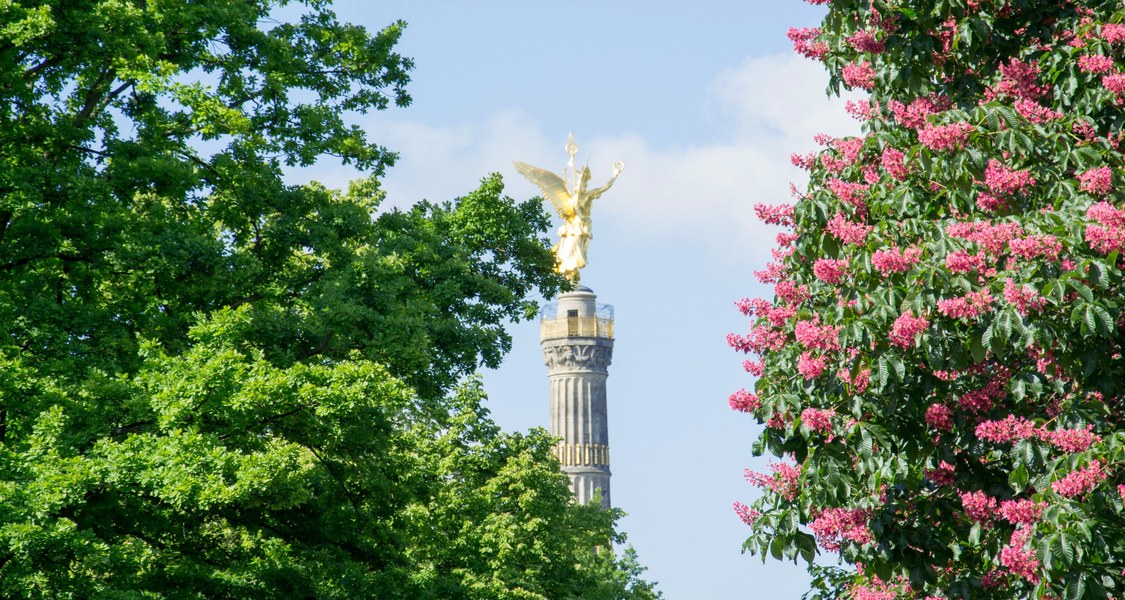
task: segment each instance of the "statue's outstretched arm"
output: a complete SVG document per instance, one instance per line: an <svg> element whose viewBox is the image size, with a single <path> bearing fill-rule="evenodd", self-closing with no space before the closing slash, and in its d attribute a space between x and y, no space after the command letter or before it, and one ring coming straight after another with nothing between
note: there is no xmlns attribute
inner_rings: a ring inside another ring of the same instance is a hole
<svg viewBox="0 0 1125 600"><path fill-rule="evenodd" d="M608 182L604 185L598 188L588 191L589 200L593 200L599 197L612 186L616 179L624 169L625 164L621 161L617 161L614 165L612 175Z"/></svg>

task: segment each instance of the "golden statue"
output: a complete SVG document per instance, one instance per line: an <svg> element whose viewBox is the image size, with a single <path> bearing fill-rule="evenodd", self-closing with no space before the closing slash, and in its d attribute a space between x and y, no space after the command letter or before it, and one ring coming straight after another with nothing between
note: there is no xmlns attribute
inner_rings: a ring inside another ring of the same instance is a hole
<svg viewBox="0 0 1125 600"><path fill-rule="evenodd" d="M577 284L579 280L579 270L587 264L588 243L592 237L590 212L593 200L597 199L612 186L617 177L624 170L624 163L619 161L614 164L612 177L605 185L591 190L587 188L591 175L589 167L583 167L580 171L574 168L574 159L579 147L574 142L573 135L569 135L566 149L570 158L562 176L546 170L517 161L513 163L518 172L537 186L554 207L557 214L566 222L557 230L561 240L553 248L557 258L556 270ZM567 176L571 179L568 185Z"/></svg>

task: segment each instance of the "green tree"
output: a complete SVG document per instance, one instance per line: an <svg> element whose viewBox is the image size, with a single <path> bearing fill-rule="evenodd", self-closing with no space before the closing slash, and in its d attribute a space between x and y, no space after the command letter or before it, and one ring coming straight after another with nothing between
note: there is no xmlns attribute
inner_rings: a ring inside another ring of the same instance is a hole
<svg viewBox="0 0 1125 600"><path fill-rule="evenodd" d="M818 547L859 568L813 568L817 598L1119 598L1125 588L1125 465L1122 253L1124 249L1125 9L1120 1L832 0L821 28L789 31L799 53L825 61L834 91L842 86L871 92L849 109L864 122L863 136L821 140L825 149L794 160L811 171L810 186L791 207L760 208L766 220L793 227L779 237L778 261L760 275L774 286L775 298L742 304L755 321L749 336L731 336L732 345L761 355L746 367L759 376L755 391L732 395L731 406L753 414L766 425L753 449L785 458L771 472L747 474L765 493L753 506L736 506L753 532L745 547L764 556L812 559Z"/></svg>
<svg viewBox="0 0 1125 600"><path fill-rule="evenodd" d="M482 365L496 365L511 343L502 325L533 314L532 294L554 295L561 285L544 235L549 221L539 202L506 199L498 175L458 201L376 213L383 196L376 179L395 157L345 120L347 113L407 104L408 60L392 52L403 24L375 33L338 21L323 2L311 2L294 22L273 21L273 2L172 2L93 0L82 2L0 2L0 353L0 597L218 597L557 598L608 590L602 597L653 597L633 560L593 550L614 540L616 513L574 506L543 431L505 435L487 419L479 384L465 377ZM328 155L372 173L343 192L282 182L283 167L309 164Z"/></svg>

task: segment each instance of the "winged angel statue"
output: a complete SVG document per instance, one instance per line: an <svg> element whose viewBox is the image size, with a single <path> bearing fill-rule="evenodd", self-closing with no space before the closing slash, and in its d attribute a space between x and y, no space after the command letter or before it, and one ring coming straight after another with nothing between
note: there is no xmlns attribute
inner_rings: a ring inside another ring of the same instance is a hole
<svg viewBox="0 0 1125 600"><path fill-rule="evenodd" d="M518 172L537 186L554 207L556 212L565 222L558 230L560 241L553 248L557 258L557 270L577 284L579 280L579 270L587 264L588 243L592 237L590 215L592 203L611 187L624 168L624 163L619 161L614 164L612 176L606 184L593 190L587 188L591 175L588 165L579 170L574 167L574 161L578 148L571 134L565 147L570 157L562 176L552 172L517 161L513 163Z"/></svg>

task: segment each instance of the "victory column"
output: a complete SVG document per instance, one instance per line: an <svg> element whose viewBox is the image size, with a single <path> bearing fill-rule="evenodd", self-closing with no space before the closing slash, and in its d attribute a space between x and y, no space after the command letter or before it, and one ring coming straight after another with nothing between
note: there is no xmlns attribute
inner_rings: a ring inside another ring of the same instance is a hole
<svg viewBox="0 0 1125 600"><path fill-rule="evenodd" d="M610 507L610 481L606 383L613 347L613 310L611 306L596 304L596 296L589 288L579 285L579 271L586 265L589 241L592 237L590 213L593 201L610 188L625 166L620 161L614 164L612 177L604 186L591 190L587 189L591 174L588 166L578 170L573 166L577 147L571 135L566 148L570 158L562 176L518 161L513 164L519 173L537 185L564 221L558 232L561 240L553 248L557 258L557 270L568 277L576 286L574 290L560 295L556 302L546 305L541 314L541 339L550 386L551 417L550 432L561 439L554 451L571 482L577 502L584 504L592 500L599 489L603 507Z"/></svg>

